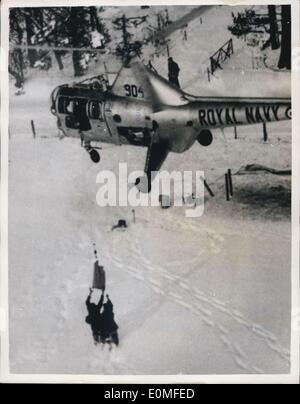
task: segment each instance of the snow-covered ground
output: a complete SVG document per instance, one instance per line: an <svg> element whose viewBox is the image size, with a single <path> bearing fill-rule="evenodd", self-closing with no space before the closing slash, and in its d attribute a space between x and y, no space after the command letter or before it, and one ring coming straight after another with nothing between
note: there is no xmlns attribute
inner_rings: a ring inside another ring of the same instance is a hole
<svg viewBox="0 0 300 404"><path fill-rule="evenodd" d="M12 82L10 101L9 204L10 359L12 373L128 374L180 374L288 373L289 369L290 319L290 201L291 185L290 178L268 174L234 176L234 197L229 203L225 201L224 174L229 167L234 174L245 164L256 163L275 168L291 167L291 124L287 122L268 124L269 142L263 143L261 125L238 129L238 140L234 139L233 130L216 131L213 144L207 149L196 144L185 154L170 154L164 165L165 170L203 170L215 194L214 198L206 197L204 216L196 219L185 219L185 208L136 207L136 224L133 223L131 208L100 208L95 201L97 189L96 176L101 168L118 172L118 162L127 162L129 171L144 168L146 149L103 145L101 165L93 164L77 139L58 139L55 121L49 111L49 95L54 86L71 80L71 69L59 74L54 71L32 73L25 86L26 95L15 96ZM201 29L205 28L197 40L174 48L174 58L181 67L181 81L186 90L194 93L228 95L284 96L289 94L289 74L266 70L255 71L244 69L248 50L244 42L239 43L240 49L210 83L200 77L189 84L197 62L205 60L207 52L215 51L229 35L227 28L231 8L217 7L204 13ZM85 301L92 280L93 242L97 245L107 276L107 290L114 304L116 320L119 325L120 346L109 352L107 347L94 346L90 327L84 322L86 314ZM128 220L129 228L124 232L111 232L111 228L120 218ZM165 75L166 57L161 56L155 66ZM33 139L30 126L31 118L36 122L37 138ZM212 23L219 16L220 34Z"/></svg>

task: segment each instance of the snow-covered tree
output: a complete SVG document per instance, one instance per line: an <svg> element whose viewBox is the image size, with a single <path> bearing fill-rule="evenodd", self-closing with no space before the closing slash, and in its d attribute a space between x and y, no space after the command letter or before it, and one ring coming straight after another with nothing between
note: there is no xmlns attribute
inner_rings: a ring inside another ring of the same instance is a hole
<svg viewBox="0 0 300 404"><path fill-rule="evenodd" d="M108 32L99 17L99 10L95 7L47 7L43 8L16 8L11 10L11 44L26 44L30 46L37 46L37 50L29 48L26 55L29 62L30 67L35 67L41 65L40 60L45 57L49 58L52 53L47 50L39 49L38 45L46 45L51 47L78 48L104 47L110 38ZM74 69L74 75L79 76L83 74L87 67L89 57L87 52L75 50L72 54ZM60 69L64 69L63 58L67 50L59 50L55 49L54 55Z"/></svg>
<svg viewBox="0 0 300 404"><path fill-rule="evenodd" d="M132 57L136 56L140 56L142 52L142 42L137 40L131 42L131 38L134 36L128 30L128 28L133 27L137 28L137 26L146 22L148 16L143 16L133 17L127 18L124 13L122 17L118 17L112 21L115 29L122 31L122 41L117 45L116 50L116 55L121 57L124 64L128 64Z"/></svg>
<svg viewBox="0 0 300 404"><path fill-rule="evenodd" d="M25 59L23 50L18 48L11 48L9 55L9 73L16 79L15 86L20 89L23 85L24 81ZM22 45L24 37L25 24L23 16L19 9L13 7L10 11L10 43L17 45Z"/></svg>
<svg viewBox="0 0 300 404"><path fill-rule="evenodd" d="M278 9L273 5L268 5L268 13L260 14L251 9L246 9L244 13L238 13L237 16L232 13L233 20L233 24L228 27L232 34L238 37L243 35L245 36L251 33L255 33L263 37L267 33L270 37L263 43L262 50L263 50L270 46L272 50L278 49L281 46L281 51L278 66L280 68L284 68L291 69L291 7L288 5L281 6L281 29L278 28L279 22L277 18Z"/></svg>

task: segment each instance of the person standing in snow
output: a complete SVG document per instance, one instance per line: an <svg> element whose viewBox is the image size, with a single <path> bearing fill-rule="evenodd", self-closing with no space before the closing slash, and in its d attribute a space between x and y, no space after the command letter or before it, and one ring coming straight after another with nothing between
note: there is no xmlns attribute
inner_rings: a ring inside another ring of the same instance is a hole
<svg viewBox="0 0 300 404"><path fill-rule="evenodd" d="M102 292L99 302L96 304L91 302L91 297L93 290L94 289L90 288L90 292L86 300L86 306L88 311L88 315L85 320L91 327L95 344L96 344L101 341L100 340L100 332L102 328L102 320L100 312L102 308L103 304L104 297L104 293Z"/></svg>
<svg viewBox="0 0 300 404"><path fill-rule="evenodd" d="M182 28L183 41L187 41L187 32L188 24L185 24Z"/></svg>
<svg viewBox="0 0 300 404"><path fill-rule="evenodd" d="M118 326L114 319L113 305L110 299L108 293L106 296L107 300L105 304L104 302L103 308L103 312L101 315L102 331L101 329L102 335L102 337L100 334L100 338L103 342L107 342L110 344L111 342L118 346L119 342L118 334L117 329L118 331Z"/></svg>
<svg viewBox="0 0 300 404"><path fill-rule="evenodd" d="M86 300L86 304L88 312L88 315L85 320L91 327L93 335L95 345L99 343L108 343L111 347L111 342L118 346L119 342L118 333L118 326L114 319L113 305L107 294L106 297L106 303L103 304L104 298L104 292L102 292L99 302L96 304L91 302L91 297L93 289L90 287L90 292Z"/></svg>
<svg viewBox="0 0 300 404"><path fill-rule="evenodd" d="M180 88L179 79L179 73L180 69L178 65L173 59L174 58L170 57L168 59L168 74L169 82L175 86L179 88Z"/></svg>

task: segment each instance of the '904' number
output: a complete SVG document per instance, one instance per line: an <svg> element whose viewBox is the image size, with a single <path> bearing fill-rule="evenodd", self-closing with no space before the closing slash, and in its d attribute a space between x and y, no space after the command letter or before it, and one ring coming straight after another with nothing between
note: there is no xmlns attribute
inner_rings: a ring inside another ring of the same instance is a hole
<svg viewBox="0 0 300 404"><path fill-rule="evenodd" d="M126 92L126 96L131 97L133 97L137 98L140 94L141 98L144 98L144 93L142 87L139 87L139 89L136 85L132 85L126 84L125 83L124 88Z"/></svg>

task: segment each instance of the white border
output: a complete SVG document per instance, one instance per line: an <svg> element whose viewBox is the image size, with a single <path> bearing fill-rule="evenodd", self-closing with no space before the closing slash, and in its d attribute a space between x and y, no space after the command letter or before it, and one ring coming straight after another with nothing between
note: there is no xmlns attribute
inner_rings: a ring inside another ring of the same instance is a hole
<svg viewBox="0 0 300 404"><path fill-rule="evenodd" d="M300 143L300 99L300 62L293 64L292 79L292 107L293 111L292 128L293 137L292 142L292 288L292 312L299 317L295 319L291 314L293 326L291 332L291 373L282 375L174 375L124 376L44 374L11 374L9 370L9 341L8 318L8 132L9 110L8 61L8 11L10 7L41 6L71 6L67 0L2 0L1 9L1 56L0 63L1 85L1 213L1 265L0 280L1 294L0 305L1 357L0 378L1 382L44 383L142 383L261 383L276 384L299 383L299 328L300 323L299 296L299 237L300 165L299 161ZM96 1L72 0L72 5L94 5L133 6L146 4L153 5L250 5L273 4L292 4L292 49L296 59L298 52L300 60L300 30L299 26L300 10L300 0L261 0L251 1L225 0L221 1L205 0L192 1L174 0L147 0L142 1L134 0L108 0Z"/></svg>

